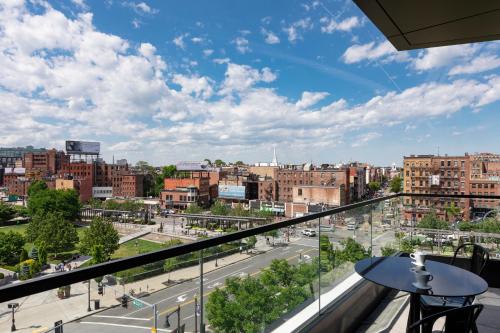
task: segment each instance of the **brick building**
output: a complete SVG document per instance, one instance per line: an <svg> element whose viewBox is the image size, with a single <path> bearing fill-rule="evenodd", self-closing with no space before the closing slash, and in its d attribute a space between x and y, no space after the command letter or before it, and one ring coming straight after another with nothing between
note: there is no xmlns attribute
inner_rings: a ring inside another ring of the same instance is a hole
<svg viewBox="0 0 500 333"><path fill-rule="evenodd" d="M69 164L69 156L63 152L52 149L51 150L40 152L29 152L24 154L23 165L27 171L37 170L43 173L48 176L54 175L62 169L65 165Z"/></svg>
<svg viewBox="0 0 500 333"><path fill-rule="evenodd" d="M459 156L410 155L404 158L404 180L403 187L405 193L442 194L469 194L470 164L470 159L469 155ZM449 220L451 217L447 215L446 208L453 204L460 208L462 216L469 217L469 200L465 199L425 198L404 198L405 210L405 220L410 221L419 221L422 217L433 209L443 219Z"/></svg>
<svg viewBox="0 0 500 333"><path fill-rule="evenodd" d="M345 198L342 202L349 203L350 193L350 172L349 168L329 168L315 169L310 165L306 165L302 167L293 166L285 168L280 168L275 170L274 180L275 180L273 191L276 200L282 202L293 202L293 186L322 186L339 187L343 185L345 189L344 194Z"/></svg>
<svg viewBox="0 0 500 333"><path fill-rule="evenodd" d="M345 189L344 185L338 186L315 186L305 185L301 186L293 186L293 203L318 204L323 204L329 206L340 206L345 205Z"/></svg>
<svg viewBox="0 0 500 333"><path fill-rule="evenodd" d="M174 178L164 178L164 189L160 194L160 201L162 208L167 208L172 207L184 209L190 204L195 203L201 206L208 206L210 202L210 190L209 175L208 171L182 171L182 177Z"/></svg>
<svg viewBox="0 0 500 333"><path fill-rule="evenodd" d="M126 198L141 197L144 195L143 185L144 181L144 175L134 174L130 174L126 175L120 176L121 180L121 186L117 187L119 192L113 195L115 196L126 197Z"/></svg>

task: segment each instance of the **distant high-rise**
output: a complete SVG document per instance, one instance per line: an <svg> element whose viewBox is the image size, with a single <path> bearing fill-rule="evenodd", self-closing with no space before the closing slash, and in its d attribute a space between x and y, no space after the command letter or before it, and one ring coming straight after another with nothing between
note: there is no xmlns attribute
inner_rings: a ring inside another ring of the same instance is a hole
<svg viewBox="0 0 500 333"><path fill-rule="evenodd" d="M270 165L271 166L278 166L278 164L276 152L276 147L274 147L273 152L273 159Z"/></svg>

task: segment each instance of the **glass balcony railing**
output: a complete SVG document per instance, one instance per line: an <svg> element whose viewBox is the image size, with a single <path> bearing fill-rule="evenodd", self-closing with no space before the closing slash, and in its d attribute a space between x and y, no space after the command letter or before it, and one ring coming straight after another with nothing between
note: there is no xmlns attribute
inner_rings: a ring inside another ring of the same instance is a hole
<svg viewBox="0 0 500 333"><path fill-rule="evenodd" d="M13 324L17 329L26 328L38 332L60 332L59 326L66 332L135 332L142 330L161 332L181 331L192 332L287 332L300 331L313 320L326 311L328 306L348 291L361 277L354 273L354 263L369 256L386 256L401 252L411 252L418 248L440 255L451 255L458 245L465 242L481 243L490 250L490 258L500 257L500 196L451 196L395 194L300 217L258 226L240 225L241 230L217 236L217 232L197 241L87 267L64 272L56 272L24 281L15 281L0 287L0 332L8 332Z"/></svg>

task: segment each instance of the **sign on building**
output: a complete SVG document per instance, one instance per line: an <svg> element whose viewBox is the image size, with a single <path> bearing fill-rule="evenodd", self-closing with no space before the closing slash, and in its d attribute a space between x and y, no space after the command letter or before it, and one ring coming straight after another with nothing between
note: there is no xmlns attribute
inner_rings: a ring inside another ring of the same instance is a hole
<svg viewBox="0 0 500 333"><path fill-rule="evenodd" d="M80 154L84 155L86 154L90 155L99 154L100 152L100 143L98 142L76 141L66 141L66 152L69 154Z"/></svg>
<svg viewBox="0 0 500 333"><path fill-rule="evenodd" d="M113 187L92 187L92 197L95 198L111 198L113 195Z"/></svg>
<svg viewBox="0 0 500 333"><path fill-rule="evenodd" d="M227 185L219 185L219 196L220 198L231 199L235 199L244 200L245 198L245 186Z"/></svg>

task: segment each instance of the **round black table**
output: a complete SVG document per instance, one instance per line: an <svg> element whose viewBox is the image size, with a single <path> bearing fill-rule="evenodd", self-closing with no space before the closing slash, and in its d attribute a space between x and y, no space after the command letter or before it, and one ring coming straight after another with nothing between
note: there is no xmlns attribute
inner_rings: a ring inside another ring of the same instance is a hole
<svg viewBox="0 0 500 333"><path fill-rule="evenodd" d="M483 293L488 290L488 285L484 279L477 275L458 267L447 264L429 260L425 262L425 270L431 274L434 278L427 284L433 288L426 290L416 288L413 284L415 281L415 274L411 269L416 267L411 263L413 260L406 257L372 257L360 261L355 264L355 271L364 278L377 284L394 289L405 291L410 293L410 311L408 321L408 326L420 319L420 295L429 295L445 297L468 297L478 295Z"/></svg>

